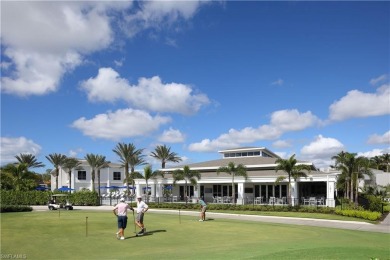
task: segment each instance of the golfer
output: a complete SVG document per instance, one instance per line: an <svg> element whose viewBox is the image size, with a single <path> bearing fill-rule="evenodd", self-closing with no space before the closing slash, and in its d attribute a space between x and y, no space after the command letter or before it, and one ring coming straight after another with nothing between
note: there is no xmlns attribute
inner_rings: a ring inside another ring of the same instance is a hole
<svg viewBox="0 0 390 260"><path fill-rule="evenodd" d="M119 229L117 233L116 232L117 238L118 239L123 240L125 239L124 234L124 230L126 229L127 223L127 218L128 220L127 214L127 210L131 210L133 211L135 210L126 203L124 198L121 198L119 203L114 207L113 211L116 216L117 216L118 228Z"/></svg>
<svg viewBox="0 0 390 260"><path fill-rule="evenodd" d="M148 209L149 208L147 204L143 201L141 196L138 196L137 199L137 212L136 225L142 230L137 234L139 235L143 235L146 231L146 229L143 224L144 214Z"/></svg>
<svg viewBox="0 0 390 260"><path fill-rule="evenodd" d="M201 208L200 217L199 221L201 222L205 221L206 217L207 204L201 199L198 199L198 203L200 204Z"/></svg>

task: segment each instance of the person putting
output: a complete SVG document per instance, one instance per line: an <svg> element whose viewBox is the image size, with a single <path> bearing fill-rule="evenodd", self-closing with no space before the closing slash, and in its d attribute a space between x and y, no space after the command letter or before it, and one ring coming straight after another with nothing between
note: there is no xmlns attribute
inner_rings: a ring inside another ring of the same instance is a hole
<svg viewBox="0 0 390 260"><path fill-rule="evenodd" d="M207 204L202 200L204 199L198 199L198 203L200 204L201 208L200 217L199 221L202 222L206 220L206 216Z"/></svg>
<svg viewBox="0 0 390 260"><path fill-rule="evenodd" d="M134 209L131 207L126 203L124 198L121 198L120 201L113 209L114 214L117 216L118 228L118 232L116 233L117 237L117 239L123 240L125 239L124 234L124 230L126 229L127 225L127 218L128 220L127 214L127 210L132 210L134 213Z"/></svg>
<svg viewBox="0 0 390 260"><path fill-rule="evenodd" d="M142 235L145 234L146 230L146 229L143 222L144 218L144 214L148 209L149 208L147 204L143 201L141 196L137 196L137 210L136 225L142 230L136 234L138 235Z"/></svg>

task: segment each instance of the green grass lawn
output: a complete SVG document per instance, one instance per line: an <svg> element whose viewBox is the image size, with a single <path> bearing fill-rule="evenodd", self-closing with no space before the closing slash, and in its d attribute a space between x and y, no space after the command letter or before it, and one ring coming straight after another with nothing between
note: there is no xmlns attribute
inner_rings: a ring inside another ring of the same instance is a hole
<svg viewBox="0 0 390 260"><path fill-rule="evenodd" d="M116 218L111 211L74 211L51 211L16 213L1 213L1 250L2 258L8 254L23 256L27 259L161 259L340 259L390 259L390 234L300 226L244 221L218 219L199 222L197 217L160 214L148 212L145 216L145 223L149 234L141 237L134 237L133 215L129 215L129 223L125 233L126 240L122 241L116 239Z"/></svg>

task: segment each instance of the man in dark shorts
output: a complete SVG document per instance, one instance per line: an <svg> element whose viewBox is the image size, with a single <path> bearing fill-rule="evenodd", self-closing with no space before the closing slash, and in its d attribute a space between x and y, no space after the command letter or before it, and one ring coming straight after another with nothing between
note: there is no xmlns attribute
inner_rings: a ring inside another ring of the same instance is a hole
<svg viewBox="0 0 390 260"><path fill-rule="evenodd" d="M199 221L201 222L205 221L206 217L207 204L201 199L198 199L198 203L200 204L201 208L200 218Z"/></svg>
<svg viewBox="0 0 390 260"><path fill-rule="evenodd" d="M134 211L135 210L126 203L124 198L121 198L119 203L114 207L113 211L116 216L117 216L118 228L118 232L116 233L117 237L117 239L123 240L125 239L124 234L124 230L126 229L127 225L127 218L128 220L127 214L127 210L132 210Z"/></svg>

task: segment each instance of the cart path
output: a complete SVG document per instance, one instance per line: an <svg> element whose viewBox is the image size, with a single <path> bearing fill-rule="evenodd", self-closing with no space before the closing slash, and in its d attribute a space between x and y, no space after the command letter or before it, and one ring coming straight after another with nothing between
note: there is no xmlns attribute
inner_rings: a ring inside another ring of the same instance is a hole
<svg viewBox="0 0 390 260"><path fill-rule="evenodd" d="M390 213L380 224L373 224L365 222L351 221L328 220L324 219L297 218L293 217L264 216L240 214L235 214L211 212L207 212L206 216L209 219L229 219L253 221L272 223L296 225L315 226L320 227L344 229L363 231L386 233L390 233ZM182 215L199 217L199 211L193 211L170 210L160 209L149 209L149 213L155 213L175 215ZM74 206L74 210L98 210L103 211L112 210L113 206ZM48 211L48 206L32 206L34 211Z"/></svg>

